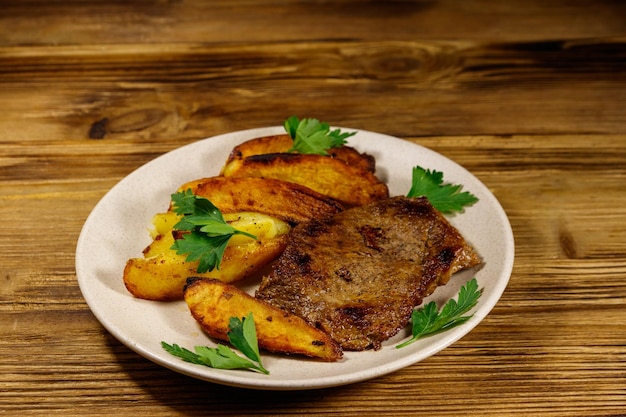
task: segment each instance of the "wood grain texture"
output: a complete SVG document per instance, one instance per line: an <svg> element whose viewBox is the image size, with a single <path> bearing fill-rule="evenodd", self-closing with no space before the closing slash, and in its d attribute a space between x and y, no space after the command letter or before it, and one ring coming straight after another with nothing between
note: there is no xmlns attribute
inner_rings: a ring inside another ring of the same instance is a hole
<svg viewBox="0 0 626 417"><path fill-rule="evenodd" d="M565 42L497 43L388 41L370 42L253 43L248 46L164 45L110 45L99 47L60 46L22 49L13 47L0 49L0 67L11 70L2 76L3 94L13 105L0 116L0 128L22 143L29 141L113 138L138 141L171 137L191 139L241 128L278 124L283 121L269 108L268 102L299 115L314 106L320 117L335 123L373 130L377 129L396 135L442 135L544 133L623 133L626 75L626 42L623 37L589 41ZM26 98L33 88L41 91L36 104ZM40 121L46 128L34 131L33 119ZM336 108L342 108L342 117L336 117ZM607 108L603 104L607 99L614 105ZM375 106L367 98L375 96Z"/></svg>
<svg viewBox="0 0 626 417"><path fill-rule="evenodd" d="M0 24L3 28L2 43L14 45L35 44L98 44L142 42L147 44L170 42L188 43L201 42L211 43L248 42L252 39L260 41L302 41L336 39L386 40L391 39L476 39L531 40L587 38L622 34L625 28L626 5L618 0L553 0L548 4L540 0L508 0L504 3L485 0L467 0L460 3L454 0L395 0L382 2L373 0L308 1L288 0L281 2L258 0L237 1L155 0L92 2L88 1L4 0Z"/></svg>
<svg viewBox="0 0 626 417"><path fill-rule="evenodd" d="M491 1L263 1L3 1L0 16L0 394L0 414L10 416L127 415L145 416L210 415L351 415L366 416L427 414L437 416L626 416L626 3L617 0ZM496 308L466 338L422 362L374 380L338 388L288 393L248 391L206 383L168 371L133 353L102 328L85 304L76 281L74 250L83 222L99 199L122 178L152 158L196 140L235 130L279 124L290 114L317 117L333 124L391 134L428 147L462 164L483 181L501 202L511 221L516 241L516 260L510 283Z"/></svg>

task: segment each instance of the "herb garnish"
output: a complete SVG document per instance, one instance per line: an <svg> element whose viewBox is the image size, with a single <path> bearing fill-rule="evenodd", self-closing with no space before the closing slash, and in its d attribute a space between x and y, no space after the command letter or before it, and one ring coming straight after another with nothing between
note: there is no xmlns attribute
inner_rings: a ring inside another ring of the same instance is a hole
<svg viewBox="0 0 626 417"><path fill-rule="evenodd" d="M284 128L293 140L292 148L287 152L297 152L303 154L311 154L328 155L327 150L332 148L344 146L347 138L356 134L356 132L345 133L338 129L331 131L329 125L313 118L304 118L301 120L296 116L290 116L284 123Z"/></svg>
<svg viewBox="0 0 626 417"><path fill-rule="evenodd" d="M409 197L419 197L423 196L427 197L432 206L443 213L450 213L454 211L463 211L464 207L476 203L479 198L466 191L461 193L462 185L443 184L443 173L435 170L425 169L419 166L415 166L412 171L412 186L407 195Z"/></svg>
<svg viewBox="0 0 626 417"><path fill-rule="evenodd" d="M448 300L440 312L437 309L436 303L432 301L420 309L414 309L411 316L412 326L412 337L408 340L396 346L396 348L402 348L414 342L420 338L428 336L445 331L464 323L471 318L473 314L466 316L463 315L475 306L482 293L482 289L479 290L477 280L474 278L464 285L460 290L458 296L458 302L453 299Z"/></svg>
<svg viewBox="0 0 626 417"><path fill-rule="evenodd" d="M173 226L174 230L189 232L183 234L181 238L176 240L171 249L176 250L177 254L187 254L186 262L199 261L197 272L202 273L215 269L219 269L224 252L230 238L236 234L242 234L255 239L254 235L236 229L225 221L219 209L208 199L194 195L190 188L171 195L173 205L173 212L183 216L181 220Z"/></svg>
<svg viewBox="0 0 626 417"><path fill-rule="evenodd" d="M196 346L193 352L176 344L170 345L162 341L161 344L164 350L173 355L180 358L184 361L217 369L248 369L258 371L265 374L269 374L269 371L262 366L258 345L256 330L252 313L250 312L247 317L241 319L234 317L230 317L229 326L228 338L231 344L240 350L248 359L242 357L228 347L222 344L218 344L217 348L213 348L205 346Z"/></svg>

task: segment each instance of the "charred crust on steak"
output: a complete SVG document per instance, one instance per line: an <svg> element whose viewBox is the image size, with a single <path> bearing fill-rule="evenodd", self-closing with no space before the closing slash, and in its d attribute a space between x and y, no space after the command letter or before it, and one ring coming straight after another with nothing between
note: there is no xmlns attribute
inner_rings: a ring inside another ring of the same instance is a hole
<svg viewBox="0 0 626 417"><path fill-rule="evenodd" d="M358 329L367 329L371 325L371 321L368 318L371 313L366 306L348 306L337 309L338 314L344 319L348 321Z"/></svg>
<svg viewBox="0 0 626 417"><path fill-rule="evenodd" d="M328 219L301 223L291 231L286 249L278 259L269 275L264 277L256 294L258 298L300 317L312 325L326 332L346 350L380 349L383 342L408 325L412 311L439 285L446 284L454 272L479 265L482 260L456 229L424 198L393 197L343 211Z"/></svg>
<svg viewBox="0 0 626 417"><path fill-rule="evenodd" d="M336 275L345 281L348 282L352 281L351 273L350 270L344 267L341 267L334 271Z"/></svg>
<svg viewBox="0 0 626 417"><path fill-rule="evenodd" d="M332 223L330 220L325 223L315 220L313 220L307 223L307 227L302 229L302 233L309 237L313 238L324 234L328 232L329 228L332 227Z"/></svg>
<svg viewBox="0 0 626 417"><path fill-rule="evenodd" d="M359 228L359 232L363 239L366 246L377 251L384 251L382 244L388 240L382 228L369 225L365 225Z"/></svg>

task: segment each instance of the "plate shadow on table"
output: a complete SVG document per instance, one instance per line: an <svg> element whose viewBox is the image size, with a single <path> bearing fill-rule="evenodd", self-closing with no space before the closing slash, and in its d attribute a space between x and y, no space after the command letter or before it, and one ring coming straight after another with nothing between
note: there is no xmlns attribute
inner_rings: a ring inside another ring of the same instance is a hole
<svg viewBox="0 0 626 417"><path fill-rule="evenodd" d="M355 395L355 391L363 391L370 382L366 381L338 387L290 391L258 390L234 387L203 381L175 372L156 364L134 352L118 341L112 335L107 335L107 345L122 371L126 374L129 380L152 398L154 403L159 403L189 416L202 415L235 415L279 413L283 410L292 414L300 409L303 414L309 413L319 406L320 401L331 402L334 396L349 397ZM368 409L364 404L362 410ZM163 381L167 381L166 386Z"/></svg>

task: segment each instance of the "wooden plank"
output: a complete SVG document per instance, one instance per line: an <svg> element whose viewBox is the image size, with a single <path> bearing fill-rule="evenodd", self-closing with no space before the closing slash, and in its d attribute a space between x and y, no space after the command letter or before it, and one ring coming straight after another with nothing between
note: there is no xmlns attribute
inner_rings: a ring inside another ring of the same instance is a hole
<svg viewBox="0 0 626 417"><path fill-rule="evenodd" d="M0 68L5 68L0 85L0 96L7 108L0 116L1 141L83 140L91 137L150 143L172 139L188 141L232 130L279 124L291 114L316 117L335 124L380 131L399 136L510 134L625 133L626 109L623 86L626 79L626 41L612 38L583 43L556 42L489 44L403 42L282 44L259 44L248 46L164 46L114 45L101 48L49 47L29 48L26 56L19 47L0 49ZM35 104L27 98L30 90L43 88ZM280 115L270 107L284 109Z"/></svg>
<svg viewBox="0 0 626 417"><path fill-rule="evenodd" d="M302 41L336 39L397 40L431 39L524 40L601 37L624 32L626 7L620 0L575 1L553 0L548 4L540 0L510 0L503 2L484 0L466 0L461 3L455 0L380 1L344 0L335 2L290 0L281 2L251 1L235 4L231 1L123 1L91 2L77 1L5 0L0 18L0 43L13 45L133 43L139 40L146 44L170 42L186 43L207 42L246 42L252 38L261 41Z"/></svg>

